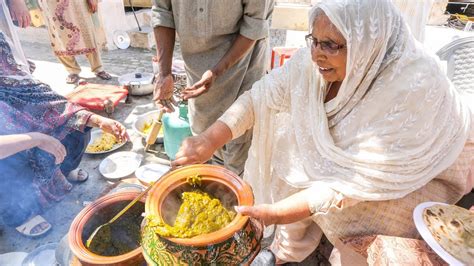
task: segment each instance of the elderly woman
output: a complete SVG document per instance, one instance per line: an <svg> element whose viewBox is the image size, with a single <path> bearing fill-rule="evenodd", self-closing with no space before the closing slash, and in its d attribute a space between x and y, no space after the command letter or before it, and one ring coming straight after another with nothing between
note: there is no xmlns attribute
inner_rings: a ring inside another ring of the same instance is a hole
<svg viewBox="0 0 474 266"><path fill-rule="evenodd" d="M7 30L11 27L1 28L0 36L0 186L3 190L0 194L0 215L7 225L16 226L19 232L28 236L39 236L51 227L41 216L35 216L52 201L58 201L62 199L65 193L72 189L72 185L68 181L84 181L87 177L87 172L80 170L78 166L89 140L90 127L99 127L112 134L121 141L126 141L128 137L126 130L119 122L94 114L75 104L70 103L63 97L52 91L49 86L33 79L29 73L26 64L20 64L22 58L8 36L13 34ZM6 21L11 24L10 20Z"/></svg>
<svg viewBox="0 0 474 266"><path fill-rule="evenodd" d="M257 205L236 207L239 212L262 220L267 224L279 224L271 249L278 262L301 261L315 249L323 233L338 247L339 239L352 236L375 234L408 237L418 237L412 219L412 211L417 204L427 201L454 203L460 199L464 193L474 154L472 139L468 141L471 121L471 113L460 92L455 89L442 71L436 58L426 53L410 34L400 14L389 0L327 0L314 7L310 16L311 31L307 38L309 49L301 49L281 68L275 70L254 84L253 88L238 99L217 122L200 135L188 139L183 143L174 163L178 165L203 162L210 158L213 151L253 126L253 139L245 169L244 179L253 187Z"/></svg>

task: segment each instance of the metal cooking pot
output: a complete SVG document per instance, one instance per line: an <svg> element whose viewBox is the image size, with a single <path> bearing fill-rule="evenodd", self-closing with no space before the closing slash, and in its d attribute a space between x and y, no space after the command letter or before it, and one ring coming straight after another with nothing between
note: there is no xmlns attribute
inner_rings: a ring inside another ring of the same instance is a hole
<svg viewBox="0 0 474 266"><path fill-rule="evenodd" d="M138 71L134 73L130 73L123 75L118 78L118 82L123 86L129 91L130 95L138 96L151 94L155 88L153 83L154 79L154 75L151 73L138 72Z"/></svg>

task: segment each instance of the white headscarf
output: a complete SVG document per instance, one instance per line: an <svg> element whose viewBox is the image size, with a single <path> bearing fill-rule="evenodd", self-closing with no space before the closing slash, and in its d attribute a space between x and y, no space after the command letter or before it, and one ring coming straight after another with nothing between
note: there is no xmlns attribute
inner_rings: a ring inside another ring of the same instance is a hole
<svg viewBox="0 0 474 266"><path fill-rule="evenodd" d="M389 0L327 0L312 9L321 8L347 40L347 57L346 76L335 98L324 104L326 85L311 58L309 49L301 49L281 68L274 71L255 84L251 91L255 114L254 134L245 171L245 178L253 187L257 203L271 202L274 197L266 188L270 188L273 178L281 178L294 187L302 188L309 187L317 181L323 181L335 190L349 197L360 200L386 200L399 198L422 187L453 163L462 150L470 129L470 114L466 104L442 71L436 58L426 53L410 34L402 20L401 15Z"/></svg>

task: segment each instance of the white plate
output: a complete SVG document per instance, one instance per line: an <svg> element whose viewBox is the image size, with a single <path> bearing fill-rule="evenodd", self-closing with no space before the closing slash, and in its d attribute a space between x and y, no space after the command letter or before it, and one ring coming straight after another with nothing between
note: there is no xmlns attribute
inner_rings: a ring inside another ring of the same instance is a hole
<svg viewBox="0 0 474 266"><path fill-rule="evenodd" d="M5 266L21 266L21 265L24 260L26 256L27 258L28 253L24 252L12 252L8 253L0 254L0 265Z"/></svg>
<svg viewBox="0 0 474 266"><path fill-rule="evenodd" d="M91 131L91 136L88 146L93 144L95 140L101 137L103 131L100 129L95 129ZM114 144L112 148L110 150L97 152L87 152L87 150L84 152L87 154L103 154L111 152L115 150L116 150L124 145L125 145L126 142L121 142L123 143L118 143Z"/></svg>
<svg viewBox="0 0 474 266"><path fill-rule="evenodd" d="M465 265L458 260L449 253L436 241L431 233L428 228L423 219L423 213L424 209L438 204L443 205L448 205L448 204L436 202L425 202L420 204L414 209L413 216L416 228L422 237L429 246L444 260L451 265Z"/></svg>
<svg viewBox="0 0 474 266"><path fill-rule="evenodd" d="M107 157L100 163L99 168L100 173L106 178L111 181L117 181L122 178L126 177L134 173L135 171L140 165L143 156L138 154L134 152L117 152Z"/></svg>
<svg viewBox="0 0 474 266"><path fill-rule="evenodd" d="M140 130L143 129L143 128L146 122L150 122L154 119L157 119L159 115L160 111L158 110L154 110L138 116L137 117L132 126L136 133L138 134L142 137L146 139L147 135ZM158 143L163 142L163 127L162 127L159 134L158 133L157 141Z"/></svg>
<svg viewBox="0 0 474 266"><path fill-rule="evenodd" d="M22 263L22 266L56 266L55 251L58 245L55 243L49 243L51 244L46 244L37 248L28 254Z"/></svg>
<svg viewBox="0 0 474 266"><path fill-rule="evenodd" d="M170 169L170 167L165 165L159 164L150 164L142 166L136 170L135 175L139 180L141 182L147 185L148 185L152 182L156 182L160 177Z"/></svg>
<svg viewBox="0 0 474 266"><path fill-rule="evenodd" d="M120 49L127 49L130 45L131 41L129 36L128 33L122 30L116 30L113 34L113 41L116 46Z"/></svg>

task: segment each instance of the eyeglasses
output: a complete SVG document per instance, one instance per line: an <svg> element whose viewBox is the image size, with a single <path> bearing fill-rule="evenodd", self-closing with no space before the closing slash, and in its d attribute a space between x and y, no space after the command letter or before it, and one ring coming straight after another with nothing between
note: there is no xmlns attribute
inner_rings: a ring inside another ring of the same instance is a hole
<svg viewBox="0 0 474 266"><path fill-rule="evenodd" d="M337 55L341 49L345 48L347 46L345 45L340 45L331 41L319 41L314 37L310 34L309 34L305 36L306 44L307 42L307 47L316 49L315 48L319 45L320 49L325 53L331 55Z"/></svg>

